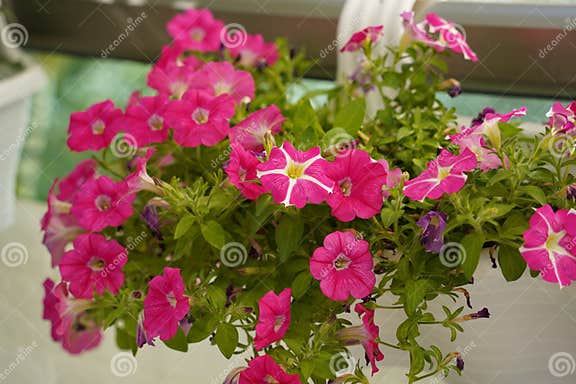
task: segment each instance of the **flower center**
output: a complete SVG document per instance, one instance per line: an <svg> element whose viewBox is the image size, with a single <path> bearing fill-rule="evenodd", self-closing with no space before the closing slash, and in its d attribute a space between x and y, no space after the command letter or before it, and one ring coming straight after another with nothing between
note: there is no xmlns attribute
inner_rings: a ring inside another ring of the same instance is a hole
<svg viewBox="0 0 576 384"><path fill-rule="evenodd" d="M277 332L281 329L284 324L286 320L286 316L284 315L277 315L276 317L275 315L274 326L274 332Z"/></svg>
<svg viewBox="0 0 576 384"><path fill-rule="evenodd" d="M92 131L94 135L100 135L104 132L105 128L105 124L101 119L97 119L92 125Z"/></svg>
<svg viewBox="0 0 576 384"><path fill-rule="evenodd" d="M175 308L177 304L177 300L175 297L174 292L170 292L166 297L168 302L172 308Z"/></svg>
<svg viewBox="0 0 576 384"><path fill-rule="evenodd" d="M275 378L270 375L267 375L263 380L264 383L275 384L279 384L280 382Z"/></svg>
<svg viewBox="0 0 576 384"><path fill-rule="evenodd" d="M94 271L100 271L104 269L105 265L105 264L104 260L101 259L96 257L92 257L92 259L88 262L88 266Z"/></svg>
<svg viewBox="0 0 576 384"><path fill-rule="evenodd" d="M342 270L347 269L350 265L352 260L342 253L340 253L334 261L333 264L335 269L338 270Z"/></svg>
<svg viewBox="0 0 576 384"><path fill-rule="evenodd" d="M199 28L195 28L190 32L190 36L193 41L199 42L203 40L205 36L205 32L203 29Z"/></svg>
<svg viewBox="0 0 576 384"><path fill-rule="evenodd" d="M149 126L151 130L155 131L159 131L163 129L163 118L155 114L149 118L148 123Z"/></svg>
<svg viewBox="0 0 576 384"><path fill-rule="evenodd" d="M560 244L561 239L565 236L566 232L564 230L560 232L550 232L546 241L545 246L549 253L551 258L552 258L554 253L565 253L564 247Z"/></svg>
<svg viewBox="0 0 576 384"><path fill-rule="evenodd" d="M209 112L209 111L203 108L197 108L194 112L193 111L192 118L196 124L204 124L208 122L210 113Z"/></svg>
<svg viewBox="0 0 576 384"><path fill-rule="evenodd" d="M297 179L303 176L305 169L305 168L304 164L295 162L291 162L288 166L286 172L287 176L292 179Z"/></svg>
<svg viewBox="0 0 576 384"><path fill-rule="evenodd" d="M220 81L222 82L217 82L214 86L214 91L216 96L219 96L223 94L230 94L232 89L231 84L224 82Z"/></svg>
<svg viewBox="0 0 576 384"><path fill-rule="evenodd" d="M450 175L451 171L451 167L438 167L438 179L441 180L445 179L446 178Z"/></svg>
<svg viewBox="0 0 576 384"><path fill-rule="evenodd" d="M343 195L346 196L350 196L352 187L352 183L349 177L346 177L346 178L340 181L339 185Z"/></svg>
<svg viewBox="0 0 576 384"><path fill-rule="evenodd" d="M105 211L111 208L112 202L110 196L106 195L101 195L96 198L95 203L96 207L101 211Z"/></svg>
<svg viewBox="0 0 576 384"><path fill-rule="evenodd" d="M244 168L240 167L239 172L239 177L242 182L245 182L246 180L247 172Z"/></svg>

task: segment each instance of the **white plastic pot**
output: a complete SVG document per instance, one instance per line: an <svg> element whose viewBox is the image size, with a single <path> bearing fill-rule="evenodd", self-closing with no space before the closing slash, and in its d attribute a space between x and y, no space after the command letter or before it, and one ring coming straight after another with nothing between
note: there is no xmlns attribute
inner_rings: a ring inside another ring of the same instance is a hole
<svg viewBox="0 0 576 384"><path fill-rule="evenodd" d="M16 178L23 144L36 125L30 121L31 98L46 82L46 77L40 66L25 56L23 60L25 66L24 70L6 79L0 80L0 230L6 229L14 222L15 202Z"/></svg>

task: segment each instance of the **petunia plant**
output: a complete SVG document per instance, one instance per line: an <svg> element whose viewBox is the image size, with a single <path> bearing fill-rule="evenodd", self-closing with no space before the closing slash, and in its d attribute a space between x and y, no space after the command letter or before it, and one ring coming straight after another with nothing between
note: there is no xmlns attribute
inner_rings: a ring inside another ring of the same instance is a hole
<svg viewBox="0 0 576 384"><path fill-rule="evenodd" d="M297 98L291 96L309 65L302 54L291 53L284 42L268 43L259 35L242 35L239 42L208 10L189 10L170 21L167 29L172 39L148 75L149 90L135 91L123 110L106 100L70 117L68 148L91 155L67 176L54 182L48 197L48 210L41 223L53 267L60 271L61 282L45 281L44 318L52 324L52 337L73 355L98 347L105 329L114 328L118 347L136 353L141 348L158 348L158 343L185 353L190 343L210 342L227 358L240 354L246 361L231 371L225 383L370 383L369 376L386 367L385 349L404 351L410 358L405 380L410 384L435 375L461 374L465 364L459 353L422 342L422 328L448 328L453 342L469 321L490 317L489 309L471 299L465 287L471 284L481 257L490 257L508 281L519 279L527 271L563 288L576 278L576 186L573 174L576 104L555 103L548 114L549 122L535 138L523 135L517 120L527 113L524 107L508 112L486 107L468 126L457 126L454 110L445 108L436 96L443 91L455 97L462 91L457 80L446 78L443 57L450 50L473 62L478 59L456 26L432 13L416 24L413 13L401 14L407 31L399 47L381 46L382 26L373 26L357 33L342 48L342 54L359 53L358 69L341 84ZM380 321L386 310L403 314L394 339L382 340L381 330L390 325ZM334 362L356 345L363 347L366 356L342 371ZM367 111L366 95L377 94L381 108ZM441 297L453 298L453 305L438 308Z"/></svg>

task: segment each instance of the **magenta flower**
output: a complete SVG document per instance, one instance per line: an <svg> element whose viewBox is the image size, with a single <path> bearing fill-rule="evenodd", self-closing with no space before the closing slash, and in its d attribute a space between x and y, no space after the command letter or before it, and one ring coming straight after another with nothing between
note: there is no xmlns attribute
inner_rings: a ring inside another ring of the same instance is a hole
<svg viewBox="0 0 576 384"><path fill-rule="evenodd" d="M252 359L248 364L248 368L240 372L239 384L259 384L264 383L287 384L300 384L301 382L297 374L288 374L275 362L273 358L268 355L264 355Z"/></svg>
<svg viewBox="0 0 576 384"><path fill-rule="evenodd" d="M70 292L77 298L92 298L95 292L101 295L105 291L116 294L124 281L124 274L122 270L127 261L127 250L114 240L107 240L103 235L91 233L78 236L74 241L74 248L63 255L59 267L63 280L70 283Z"/></svg>
<svg viewBox="0 0 576 384"><path fill-rule="evenodd" d="M165 97L172 97L179 99L190 89L196 84L197 78L197 70L203 63L193 56L188 57L186 60L180 61L168 47L165 47L159 60L152 68L147 78L147 83L150 88L157 90L159 94Z"/></svg>
<svg viewBox="0 0 576 384"><path fill-rule="evenodd" d="M259 301L259 311L258 322L256 326L256 335L254 342L256 350L260 350L282 339L288 330L290 323L290 306L292 291L290 288L285 288L278 296L272 291L267 292Z"/></svg>
<svg viewBox="0 0 576 384"><path fill-rule="evenodd" d="M206 92L195 90L190 90L183 96L182 100L175 101L171 104L167 117L168 124L174 129L174 140L179 144L186 147L197 147L201 145L212 146L220 142L226 138L229 132L229 119L233 117L235 113L234 102L228 95L223 95L216 97L212 97Z"/></svg>
<svg viewBox="0 0 576 384"><path fill-rule="evenodd" d="M233 58L237 59L240 65L247 67L254 67L271 66L275 64L279 58L278 50L275 43L266 43L262 35L258 34L256 35L247 35L244 44L234 44L229 50Z"/></svg>
<svg viewBox="0 0 576 384"><path fill-rule="evenodd" d="M135 171L124 180L127 185L130 193L134 193L145 190L158 194L163 194L162 188L158 186L152 177L147 173L147 165L152 155L156 152L156 148L147 148L145 157L136 157L133 161L135 164Z"/></svg>
<svg viewBox="0 0 576 384"><path fill-rule="evenodd" d="M570 285L572 280L576 280L576 215L573 211L561 210L555 212L548 204L537 209L530 219L530 228L524 232L524 244L519 250L531 269L541 271L542 277L545 281L557 283L562 287Z"/></svg>
<svg viewBox="0 0 576 384"><path fill-rule="evenodd" d="M360 50L365 43L370 44L374 43L382 36L383 32L383 26L382 25L378 26L370 26L364 29L353 34L352 36L344 45L340 50L342 52L354 52Z"/></svg>
<svg viewBox="0 0 576 384"><path fill-rule="evenodd" d="M245 119L232 128L230 132L230 139L232 143L240 144L246 149L254 151L260 151L264 150L264 139L266 135L272 136L282 131L282 125L286 120L276 105L270 105L251 114Z"/></svg>
<svg viewBox="0 0 576 384"><path fill-rule="evenodd" d="M51 333L54 341L61 342L64 349L72 354L78 354L95 348L100 344L102 337L102 329L97 324L86 316L86 310L92 305L90 300L70 298L68 292L66 283L62 282L55 286L54 281L47 279L43 282L45 293L43 301L43 319L51 321Z"/></svg>
<svg viewBox="0 0 576 384"><path fill-rule="evenodd" d="M479 164L480 169L484 172L486 172L492 169L497 169L502 166L502 162L499 156L495 153L495 149L488 147L484 138L482 135L473 132L465 136L459 136L457 140L453 140L452 143L458 145L462 153L467 148L475 154Z"/></svg>
<svg viewBox="0 0 576 384"><path fill-rule="evenodd" d="M402 180L402 169L398 168L391 169L389 163L385 159L381 159L377 162L382 165L387 175L386 181L385 188L383 188L383 195L386 199L390 194L388 190L394 187L399 184Z"/></svg>
<svg viewBox="0 0 576 384"><path fill-rule="evenodd" d="M453 155L448 151L443 149L437 159L429 162L426 169L417 177L406 182L404 188L404 194L412 200L422 201L427 197L433 199L439 199L444 193L449 194L458 192L464 185L467 179L465 172L475 169L478 163L475 154L466 148L460 155Z"/></svg>
<svg viewBox="0 0 576 384"><path fill-rule="evenodd" d="M355 307L355 311L362 318L363 326L354 326L342 329L336 333L336 338L344 343L344 345L349 346L360 344L364 347L367 359L371 363L373 376L379 370L375 363L384 359L384 356L380 350L378 342L379 338L379 328L374 322L374 317L375 311L367 309L361 304L359 302Z"/></svg>
<svg viewBox="0 0 576 384"><path fill-rule="evenodd" d="M214 52L220 49L221 42L220 37L224 24L220 21L215 19L210 11L206 9L189 9L185 12L177 15L168 23L167 28L168 33L175 40L175 45L184 50L204 52Z"/></svg>
<svg viewBox="0 0 576 384"><path fill-rule="evenodd" d="M97 175L96 171L97 163L93 158L79 162L71 173L59 182L58 186L59 192L57 195L58 199L64 201L72 201L83 185L88 181L94 179Z"/></svg>
<svg viewBox="0 0 576 384"><path fill-rule="evenodd" d="M373 271L374 265L368 242L356 239L353 233L336 231L326 236L322 247L316 248L310 261L310 270L313 277L320 282L320 287L324 295L335 301L345 301L351 295L355 298L363 298L371 293L376 281Z"/></svg>
<svg viewBox="0 0 576 384"><path fill-rule="evenodd" d="M484 118L484 122L482 124L475 126L471 129L476 133L484 134L489 140L491 144L495 147L499 148L501 141L501 135L499 127L499 123L507 122L514 117L518 117L526 115L527 111L527 107L521 107L521 108L513 110L505 114L487 113Z"/></svg>
<svg viewBox="0 0 576 384"><path fill-rule="evenodd" d="M185 287L180 273L180 269L165 267L163 275L159 275L155 277L148 283L149 289L144 302L144 328L148 339L152 339L157 336L162 340L169 340L176 334L179 325L179 321L185 317L189 310L190 306L188 297L184 295Z"/></svg>
<svg viewBox="0 0 576 384"><path fill-rule="evenodd" d="M108 147L117 133L113 123L118 119L122 117L122 111L114 106L113 101L107 100L93 105L83 112L76 112L71 114L67 142L69 148L73 151L80 152L88 150L92 150L97 151Z"/></svg>
<svg viewBox="0 0 576 384"><path fill-rule="evenodd" d="M549 126L556 132L573 134L576 127L576 102L572 102L565 107L559 102L555 102L547 113L546 115L549 119Z"/></svg>
<svg viewBox="0 0 576 384"><path fill-rule="evenodd" d="M288 142L284 142L282 147L274 147L271 152L269 160L259 165L257 174L265 189L272 192L272 197L276 203L303 208L308 202L318 204L325 200L333 190L333 182L325 174L328 162L320 156L320 148L316 147L304 152L298 151Z"/></svg>
<svg viewBox="0 0 576 384"><path fill-rule="evenodd" d="M170 101L165 96L151 96L147 97L134 98L126 110L124 117L116 122L118 126L117 131L124 131L135 139L138 148L144 147L153 143L160 143L166 141L169 135L169 130L165 122L165 115Z"/></svg>
<svg viewBox="0 0 576 384"><path fill-rule="evenodd" d="M245 198L252 200L256 200L265 192L264 188L260 184L257 177L257 167L261 163L255 155L251 152L246 150L238 145L232 145L232 151L230 155L230 160L226 166L225 169L231 183L241 191Z"/></svg>
<svg viewBox="0 0 576 384"><path fill-rule="evenodd" d="M226 94L233 98L236 104L247 103L254 99L255 91L255 84L252 76L249 72L241 70L236 70L232 64L228 62L208 62L201 70L197 72L196 81L194 88L206 91L214 96L218 96Z"/></svg>
<svg viewBox="0 0 576 384"><path fill-rule="evenodd" d="M380 212L383 202L383 192L382 187L387 183L387 174L383 165L371 159L370 155L364 151L355 149L348 152L343 156L337 156L333 162L326 168L326 175L335 182L336 187L327 199L327 203L332 209L332 215L341 221L346 222L352 221L357 217L364 219L369 219Z"/></svg>
<svg viewBox="0 0 576 384"><path fill-rule="evenodd" d="M98 232L109 226L118 226L123 224L133 213L132 204L135 198L135 194L131 193L126 182L116 182L107 176L101 176L96 179L86 182L83 186L82 193L77 195L74 200L72 205L71 212L77 219L80 225L87 230Z"/></svg>
<svg viewBox="0 0 576 384"><path fill-rule="evenodd" d="M444 240L443 233L447 223L447 218L446 214L434 211L430 211L420 218L416 224L424 230L420 238L420 241L424 246L427 252L439 253L444 245Z"/></svg>

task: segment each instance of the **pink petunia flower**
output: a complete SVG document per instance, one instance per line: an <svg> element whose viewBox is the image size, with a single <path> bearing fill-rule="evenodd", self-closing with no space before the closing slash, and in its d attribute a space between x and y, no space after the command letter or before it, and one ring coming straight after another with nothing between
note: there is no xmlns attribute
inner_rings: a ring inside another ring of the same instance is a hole
<svg viewBox="0 0 576 384"><path fill-rule="evenodd" d="M481 134L472 133L462 137L452 143L458 145L462 153L466 148L473 152L476 155L480 168L484 173L492 169L497 169L502 166L502 162L499 156L495 152L495 150L488 147L484 138Z"/></svg>
<svg viewBox="0 0 576 384"><path fill-rule="evenodd" d="M499 126L499 123L504 123L509 121L514 117L518 117L525 116L527 112L527 107L522 107L504 114L492 113L487 113L484 118L484 122L482 124L478 125L473 128L474 132L477 133L483 134L487 137L490 142L494 147L499 148L501 143L501 134Z"/></svg>
<svg viewBox="0 0 576 384"><path fill-rule="evenodd" d="M332 215L341 221L346 222L352 221L357 217L367 220L380 212L383 202L383 196L382 187L387 183L387 174L382 164L372 160L368 153L358 149L350 150L345 156L337 156L333 162L326 168L326 175L335 182L336 187L327 199L327 203L332 209Z"/></svg>
<svg viewBox="0 0 576 384"><path fill-rule="evenodd" d="M549 125L555 132L566 133L574 134L576 126L576 102L572 102L565 107L559 102L555 102L547 113L546 115L549 119Z"/></svg>
<svg viewBox="0 0 576 384"><path fill-rule="evenodd" d="M147 165L152 155L156 152L156 148L148 148L144 157L137 157L131 162L135 164L135 171L124 180L127 185L130 193L135 193L146 190L158 194L164 194L162 189L147 172Z"/></svg>
<svg viewBox="0 0 576 384"><path fill-rule="evenodd" d="M359 302L355 307L355 311L359 314L362 319L363 325L359 326L354 326L342 329L336 333L336 338L343 342L347 346L362 344L365 350L368 361L370 361L372 368L372 375L379 371L379 370L375 363L384 359L384 354L380 351L378 342L379 336L379 328L374 322L374 317L375 311L367 309L361 304Z"/></svg>
<svg viewBox="0 0 576 384"><path fill-rule="evenodd" d="M185 287L179 268L173 268L165 267L163 275L156 276L148 283L149 289L144 302L144 328L148 339L152 339L157 336L162 340L169 340L176 334L179 325L179 321L183 319L189 311L190 305L188 297L184 295Z"/></svg>
<svg viewBox="0 0 576 384"><path fill-rule="evenodd" d="M325 296L335 301L345 301L351 295L355 298L363 298L371 293L376 281L373 269L374 265L368 242L361 240L357 240L353 233L337 231L326 236L322 247L316 248L310 261L310 270L312 275L316 280L320 280L320 287Z"/></svg>
<svg viewBox="0 0 576 384"><path fill-rule="evenodd" d="M238 145L232 145L232 151L230 155L230 160L226 166L225 169L231 183L241 191L245 198L252 200L257 200L265 191L261 184L259 182L257 176L257 168L260 162L256 156L251 152L246 150Z"/></svg>
<svg viewBox="0 0 576 384"><path fill-rule="evenodd" d="M377 161L383 166L387 176L385 187L383 190L383 195L386 199L390 194L388 190L395 187L397 185L402 181L402 169L398 168L391 169L389 163L385 159L381 159Z"/></svg>
<svg viewBox="0 0 576 384"><path fill-rule="evenodd" d="M290 306L292 291L290 288L285 288L278 296L272 290L265 294L259 301L259 311L258 322L256 326L256 335L254 342L256 350L260 350L282 339L288 330L290 323Z"/></svg>
<svg viewBox="0 0 576 384"><path fill-rule="evenodd" d="M180 100L183 94L195 85L197 80L197 71L203 63L192 55L184 60L181 60L181 51L172 49L168 47L164 47L159 60L152 68L147 78L147 83L150 88L157 90L159 94L165 97L173 97Z"/></svg>
<svg viewBox="0 0 576 384"><path fill-rule="evenodd" d="M576 280L576 212L564 210L554 211L548 204L537 209L530 219L530 228L524 232L524 244L519 250L531 269L541 271L542 278L546 281L557 283L562 287L570 285L572 280Z"/></svg>
<svg viewBox="0 0 576 384"><path fill-rule="evenodd" d="M204 65L202 69L197 72L196 80L194 88L206 91L214 96L218 96L226 94L233 98L236 104L247 103L254 99L255 91L255 85L253 77L249 72L241 70L236 70L232 64L228 62L211 62Z"/></svg>
<svg viewBox="0 0 576 384"><path fill-rule="evenodd" d="M237 59L240 65L247 67L253 67L272 66L279 60L279 53L276 44L272 43L266 43L262 35L257 34L255 35L246 35L245 42L242 44L234 44L229 50L233 58Z"/></svg>
<svg viewBox="0 0 576 384"><path fill-rule="evenodd" d="M459 155L453 155L448 151L443 149L437 159L429 162L426 169L417 177L406 182L404 188L404 194L412 200L422 201L427 197L433 199L439 199L444 193L449 194L458 192L464 185L467 179L465 172L475 169L478 163L476 156L471 150L467 148Z"/></svg>
<svg viewBox="0 0 576 384"><path fill-rule="evenodd" d="M460 31L457 25L443 19L434 13L427 14L424 20L418 23L414 22L414 12L408 11L401 14L405 28L409 30L413 38L418 41L422 42L438 51L443 51L448 48L455 52L462 54L466 60L477 61L478 59L476 55L469 46L466 41L466 37L463 31Z"/></svg>
<svg viewBox="0 0 576 384"><path fill-rule="evenodd" d="M60 181L58 185L59 192L57 195L58 199L64 201L72 201L81 188L87 181L91 180L97 176L96 170L98 165L96 161L92 159L88 159L79 163L70 174Z"/></svg>
<svg viewBox="0 0 576 384"><path fill-rule="evenodd" d="M354 52L360 50L365 43L371 44L376 42L383 34L383 26L381 25L379 26L370 26L360 31L353 34L352 36L344 45L340 50L342 52Z"/></svg>
<svg viewBox="0 0 576 384"><path fill-rule="evenodd" d="M84 184L82 193L77 195L74 200L72 206L71 213L77 218L80 225L87 230L98 232L109 226L118 226L123 224L133 213L132 204L135 198L135 194L131 193L126 182L116 182L107 176L101 176L96 179L88 181Z"/></svg>
<svg viewBox="0 0 576 384"><path fill-rule="evenodd" d="M63 255L59 267L63 280L70 283L70 292L77 298L92 298L95 292L101 295L105 291L116 294L124 282L124 274L122 270L127 261L127 250L114 240L107 240L103 235L91 233L78 236L74 241L74 248Z"/></svg>
<svg viewBox="0 0 576 384"><path fill-rule="evenodd" d="M122 111L114 106L113 101L107 100L93 105L83 112L76 112L71 114L67 142L69 148L73 151L80 152L88 150L92 150L97 151L105 148L110 145L117 132L114 127L114 121L122 117Z"/></svg>
<svg viewBox="0 0 576 384"><path fill-rule="evenodd" d="M264 356L259 356L251 360L248 364L248 368L240 372L239 384L259 384L264 383L287 384L302 384L297 374L293 374L291 375L287 373L275 362L273 358L268 355L262 355Z"/></svg>
<svg viewBox="0 0 576 384"><path fill-rule="evenodd" d="M251 114L245 119L232 128L230 134L230 139L232 143L236 143L241 145L246 149L254 151L260 151L264 150L264 138L268 135L272 136L282 131L282 125L286 120L276 105L270 105Z"/></svg>
<svg viewBox="0 0 576 384"><path fill-rule="evenodd" d="M184 50L188 50L202 52L214 52L220 50L221 40L221 32L224 27L224 23L215 19L210 11L206 9L189 9L185 12L177 15L167 24L167 30L169 34L175 41L175 45Z"/></svg>
<svg viewBox="0 0 576 384"><path fill-rule="evenodd" d="M269 160L259 165L257 174L265 189L272 192L272 197L276 203L303 208L308 202L318 204L325 200L333 190L333 182L324 174L329 162L321 157L320 148L316 147L304 152L298 151L288 142L284 142L281 147L274 147L271 152Z"/></svg>
<svg viewBox="0 0 576 384"><path fill-rule="evenodd" d="M233 117L235 113L234 102L228 95L222 95L217 97L213 97L206 92L195 90L190 90L183 96L182 100L173 102L170 107L167 117L167 122L174 130L174 140L179 144L186 147L196 147L201 145L212 146L220 142L226 138L230 130L229 119Z"/></svg>
<svg viewBox="0 0 576 384"><path fill-rule="evenodd" d="M86 316L86 310L90 308L92 302L90 300L70 298L68 293L67 284L62 282L55 286L52 280L48 279L44 281L45 295L43 301L43 319L51 321L51 333L54 341L61 342L64 349L72 354L78 354L95 348L100 344L102 337L102 329L92 320Z"/></svg>
<svg viewBox="0 0 576 384"><path fill-rule="evenodd" d="M138 148L144 147L153 143L160 143L166 141L169 136L169 131L168 127L165 123L165 115L170 101L165 97L160 95L158 96L153 96L134 98L126 110L124 117L117 121L117 131L123 131L133 137Z"/></svg>

